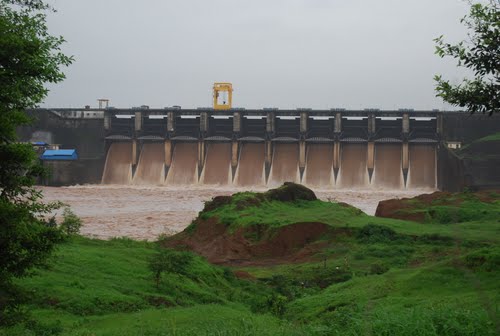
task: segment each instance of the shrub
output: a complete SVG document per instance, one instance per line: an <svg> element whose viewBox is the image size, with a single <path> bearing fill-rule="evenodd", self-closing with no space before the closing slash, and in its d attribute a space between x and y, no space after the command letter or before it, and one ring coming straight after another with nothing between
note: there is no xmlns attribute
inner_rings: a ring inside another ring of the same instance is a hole
<svg viewBox="0 0 500 336"><path fill-rule="evenodd" d="M496 248L484 248L473 252L469 254L465 257L465 263L467 267L474 270L478 270L490 272L496 270L500 269L500 249Z"/></svg>
<svg viewBox="0 0 500 336"><path fill-rule="evenodd" d="M379 263L375 263L370 265L370 274L378 274L378 275L386 273L389 269L389 268L387 265Z"/></svg>
<svg viewBox="0 0 500 336"><path fill-rule="evenodd" d="M71 236L79 234L82 224L81 220L77 215L73 213L69 207L68 207L64 209L63 214L63 220L60 225L60 230L61 228L62 232L68 236Z"/></svg>
<svg viewBox="0 0 500 336"><path fill-rule="evenodd" d="M388 227L383 226L374 224L368 224L360 229L357 236L358 239L364 242L372 243L393 241L399 238L399 235L392 229Z"/></svg>
<svg viewBox="0 0 500 336"><path fill-rule="evenodd" d="M437 234L424 234L420 236L419 235L418 239L420 242L430 244L438 244L449 245L453 244L454 240L452 237L445 236Z"/></svg>
<svg viewBox="0 0 500 336"><path fill-rule="evenodd" d="M183 252L160 248L156 254L150 259L149 264L149 268L153 274L153 276L157 289L160 283L162 274L163 272L172 273L180 275L188 275L188 270L193 258L193 255L187 252Z"/></svg>
<svg viewBox="0 0 500 336"><path fill-rule="evenodd" d="M278 294L273 294L267 298L267 306L270 312L274 315L278 317L282 317L286 311L286 307L287 299L285 296Z"/></svg>

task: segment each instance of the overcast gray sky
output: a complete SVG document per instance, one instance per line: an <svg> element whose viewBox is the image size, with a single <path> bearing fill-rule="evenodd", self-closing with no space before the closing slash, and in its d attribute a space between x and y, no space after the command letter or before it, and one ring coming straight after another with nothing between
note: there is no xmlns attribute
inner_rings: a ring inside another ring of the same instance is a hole
<svg viewBox="0 0 500 336"><path fill-rule="evenodd" d="M440 73L457 82L465 72L457 70L454 59L441 59L434 54L434 38L444 34L447 41L454 42L464 38L466 31L459 21L468 11L467 3L461 0L195 0L51 0L58 12L50 15L48 21L51 32L66 37L65 52L75 56L75 63L66 69L67 80L53 87L44 105L50 107L78 107L88 104L95 107L97 98L109 98L113 107L130 107L145 104L155 107L178 105L185 107L211 106L211 84L218 81L229 81L234 85L234 106L250 108L274 107L285 108L309 107L322 109L331 107L392 109L397 108L431 109L447 107L435 96L433 76Z"/></svg>

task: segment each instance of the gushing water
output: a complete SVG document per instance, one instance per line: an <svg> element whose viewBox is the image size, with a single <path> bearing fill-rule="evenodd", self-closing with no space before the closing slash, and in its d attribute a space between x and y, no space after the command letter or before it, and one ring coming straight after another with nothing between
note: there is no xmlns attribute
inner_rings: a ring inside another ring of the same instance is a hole
<svg viewBox="0 0 500 336"><path fill-rule="evenodd" d="M129 142L116 142L112 143L108 151L105 165L102 180L102 184L130 184L132 177L132 144Z"/></svg>
<svg viewBox="0 0 500 336"><path fill-rule="evenodd" d="M272 166L269 179L269 185L274 186L279 185L286 181L295 182L299 182L300 178L299 171L299 148L298 144L275 144L273 156Z"/></svg>
<svg viewBox="0 0 500 336"><path fill-rule="evenodd" d="M412 145L409 149L409 153L410 167L408 177L408 188L436 188L436 151L434 146L426 145Z"/></svg>
<svg viewBox="0 0 500 336"><path fill-rule="evenodd" d="M144 144L142 148L138 165L133 181L134 184L143 185L159 185L163 183L165 178L165 171L164 167L165 155L164 147L163 143L150 143L148 144Z"/></svg>
<svg viewBox="0 0 500 336"><path fill-rule="evenodd" d="M263 143L244 143L241 148L238 167L235 176L235 184L238 186L261 186L265 185L265 148Z"/></svg>
<svg viewBox="0 0 500 336"><path fill-rule="evenodd" d="M342 146L340 170L337 184L339 188L367 188L369 184L367 168L367 148L366 144L345 144Z"/></svg>
<svg viewBox="0 0 500 336"><path fill-rule="evenodd" d="M207 151L205 163L201 177L200 183L211 185L228 185L231 181L231 143L210 143L207 147Z"/></svg>
<svg viewBox="0 0 500 336"><path fill-rule="evenodd" d="M174 147L171 166L167 176L166 185L191 185L196 183L198 171L197 166L198 148L198 144L190 142L188 143L178 142Z"/></svg>
<svg viewBox="0 0 500 336"><path fill-rule="evenodd" d="M313 144L308 146L307 153L307 159L305 173L304 171L303 183L309 186L321 187L324 188L333 187L334 183L333 166L333 145L327 144Z"/></svg>
<svg viewBox="0 0 500 336"><path fill-rule="evenodd" d="M375 147L375 165L372 180L372 185L378 187L388 189L393 189L404 188L404 182L402 172L402 149L401 144L377 144Z"/></svg>

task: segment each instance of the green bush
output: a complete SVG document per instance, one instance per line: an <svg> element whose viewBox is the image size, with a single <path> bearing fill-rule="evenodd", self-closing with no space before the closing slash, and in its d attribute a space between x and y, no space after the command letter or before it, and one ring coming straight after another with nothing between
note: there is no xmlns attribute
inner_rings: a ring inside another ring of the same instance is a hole
<svg viewBox="0 0 500 336"><path fill-rule="evenodd" d="M500 248L484 248L473 252L469 254L465 257L465 262L467 267L474 270L486 271L489 272L500 269Z"/></svg>
<svg viewBox="0 0 500 336"><path fill-rule="evenodd" d="M153 275L157 288L158 288L161 280L162 273L166 272L181 275L188 275L189 267L193 259L193 255L187 252L183 252L167 249L159 248L158 252L150 259L149 264L149 268Z"/></svg>
<svg viewBox="0 0 500 336"><path fill-rule="evenodd" d="M75 214L72 211L69 207L68 207L64 209L63 214L63 220L60 225L60 230L61 228L62 232L68 236L79 235L82 224L81 219Z"/></svg>
<svg viewBox="0 0 500 336"><path fill-rule="evenodd" d="M393 241L399 238L399 235L392 229L388 227L383 226L374 224L368 224L360 229L357 236L358 239L363 242L368 243L386 242Z"/></svg>
<svg viewBox="0 0 500 336"><path fill-rule="evenodd" d="M389 269L390 268L386 265L381 263L375 263L370 265L370 274L376 274L378 275L386 273Z"/></svg>
<svg viewBox="0 0 500 336"><path fill-rule="evenodd" d="M418 241L427 244L434 244L432 245L438 244L447 245L451 245L454 243L454 239L451 237L441 235L437 234L424 234L418 237Z"/></svg>

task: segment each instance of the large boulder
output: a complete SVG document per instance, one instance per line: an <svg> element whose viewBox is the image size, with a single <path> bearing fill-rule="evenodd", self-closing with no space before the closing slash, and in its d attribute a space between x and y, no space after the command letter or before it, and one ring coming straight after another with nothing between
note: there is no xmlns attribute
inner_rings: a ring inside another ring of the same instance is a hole
<svg viewBox="0 0 500 336"><path fill-rule="evenodd" d="M285 182L283 185L275 189L271 189L265 193L266 199L271 200L275 200L285 202L290 202L299 200L312 201L317 200L315 193L310 189L302 185L290 182Z"/></svg>

